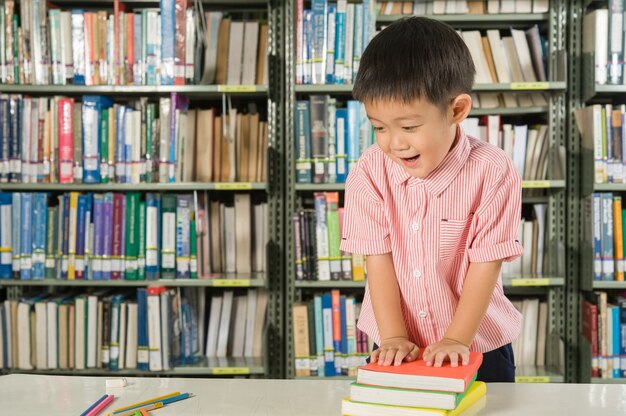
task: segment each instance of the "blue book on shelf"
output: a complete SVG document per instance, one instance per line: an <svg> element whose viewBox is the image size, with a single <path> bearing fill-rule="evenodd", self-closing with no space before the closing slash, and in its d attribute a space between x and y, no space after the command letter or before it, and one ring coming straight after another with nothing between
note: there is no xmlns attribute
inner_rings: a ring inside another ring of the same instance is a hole
<svg viewBox="0 0 626 416"><path fill-rule="evenodd" d="M35 193L33 196L33 244L32 279L44 279L45 277L46 248L47 232L47 203L48 195L45 193Z"/></svg>
<svg viewBox="0 0 626 416"><path fill-rule="evenodd" d="M326 293L322 295L322 316L323 322L324 356L324 375L327 377L336 375L335 362L335 350L333 338L333 328L332 305L331 293Z"/></svg>
<svg viewBox="0 0 626 416"><path fill-rule="evenodd" d="M116 113L116 135L115 164L115 181L118 183L124 183L125 179L125 164L124 151L125 135L126 107L122 105L118 105ZM113 155L109 155L110 159Z"/></svg>
<svg viewBox="0 0 626 416"><path fill-rule="evenodd" d="M92 276L93 280L103 280L102 260L103 254L103 232L104 228L103 224L104 220L104 199L102 194L95 194L93 197L93 222L94 224L93 247Z"/></svg>
<svg viewBox="0 0 626 416"><path fill-rule="evenodd" d="M85 244L85 226L86 220L87 196L83 194L78 195L77 208L76 244L75 265L75 279L80 280L85 278L84 268L85 260L84 262Z"/></svg>
<svg viewBox="0 0 626 416"><path fill-rule="evenodd" d="M312 57L313 19L313 12L310 10L303 10L303 41L302 50L303 58L302 56L303 68L303 84L312 84Z"/></svg>
<svg viewBox="0 0 626 416"><path fill-rule="evenodd" d="M93 246L93 228L92 224L93 216L93 193L85 194L86 203L84 235L85 235L84 254L84 279L92 279L91 274L91 258Z"/></svg>
<svg viewBox="0 0 626 416"><path fill-rule="evenodd" d="M192 196L187 194L188 195L177 195L176 222L176 278L189 278L190 276L189 264L190 256L190 218L192 202Z"/></svg>
<svg viewBox="0 0 626 416"><path fill-rule="evenodd" d="M327 26L327 9L328 7L327 0L312 0L311 5L311 9L313 14L312 19L313 28L312 33L311 51L312 67L312 84L324 84L326 76L326 64L325 66L326 54Z"/></svg>
<svg viewBox="0 0 626 416"><path fill-rule="evenodd" d="M337 183L345 183L348 171L347 150L347 129L349 128L348 121L348 113L346 108L338 108L336 111L336 144L337 148L336 161L336 165Z"/></svg>
<svg viewBox="0 0 626 416"><path fill-rule="evenodd" d="M12 243L13 229L16 225L13 223L12 212L12 194L7 192L0 192L0 275L0 279L12 279L12 252L13 248Z"/></svg>
<svg viewBox="0 0 626 416"><path fill-rule="evenodd" d="M603 280L607 280L611 281L615 279L614 266L615 261L614 256L614 235L613 206L613 193L601 193L602 205L602 274Z"/></svg>
<svg viewBox="0 0 626 416"><path fill-rule="evenodd" d="M9 147L11 139L9 100L7 95L7 97L0 98L0 177L4 182L8 181L9 173Z"/></svg>
<svg viewBox="0 0 626 416"><path fill-rule="evenodd" d="M592 193L592 205L591 210L592 214L593 238L593 266L594 280L602 281L602 206L601 193Z"/></svg>
<svg viewBox="0 0 626 416"><path fill-rule="evenodd" d="M326 78L325 80L326 84L335 84L335 60L336 26L336 20L337 12L335 4L328 4L327 23L326 47L325 72Z"/></svg>
<svg viewBox="0 0 626 416"><path fill-rule="evenodd" d="M613 363L612 368L612 378L621 378L620 356L621 342L621 338L620 307L618 306L615 306L608 309L612 315L612 340L608 341L612 343L612 352L613 354L612 359Z"/></svg>
<svg viewBox="0 0 626 416"><path fill-rule="evenodd" d="M344 71L345 50L346 36L346 18L347 0L338 0L337 4L335 38L335 65L334 69L335 73L334 77L337 84L344 84L344 79L343 75Z"/></svg>
<svg viewBox="0 0 626 416"><path fill-rule="evenodd" d="M112 100L106 97L87 95L83 96L82 111L83 156L83 183L93 184L100 183L100 157L101 111L112 106L113 104Z"/></svg>
<svg viewBox="0 0 626 416"><path fill-rule="evenodd" d="M18 276L20 273L21 263L20 259L21 255L21 193L17 192L12 194L12 244L12 271L14 276Z"/></svg>
<svg viewBox="0 0 626 416"><path fill-rule="evenodd" d="M148 331L147 288L139 288L137 292L138 320L138 330L137 339L138 347L137 366L138 370L149 371L149 354Z"/></svg>
<svg viewBox="0 0 626 416"><path fill-rule="evenodd" d="M22 193L21 198L21 235L20 276L21 280L30 280L32 277L32 247L33 225L32 219L33 217L33 193Z"/></svg>
<svg viewBox="0 0 626 416"><path fill-rule="evenodd" d="M113 193L109 193L104 194L103 215L103 219L100 224L101 228L100 232L102 237L102 280L111 280L113 245L112 231L114 226L113 223Z"/></svg>
<svg viewBox="0 0 626 416"><path fill-rule="evenodd" d="M160 73L161 81L161 85L174 85L174 67L176 35L175 20L176 0L161 0L160 2L161 36L161 69Z"/></svg>
<svg viewBox="0 0 626 416"><path fill-rule="evenodd" d="M348 166L348 172L352 169L360 157L359 136L359 102L354 100L349 100L347 103L348 120L347 127L348 125L347 133L348 137L347 142Z"/></svg>
<svg viewBox="0 0 626 416"><path fill-rule="evenodd" d="M62 233L62 237L61 241L62 245L60 248L61 254L60 278L64 280L68 279L69 248L69 234L70 212L70 197L69 193L66 193L59 198L63 198L63 209L61 215L61 223L60 232Z"/></svg>

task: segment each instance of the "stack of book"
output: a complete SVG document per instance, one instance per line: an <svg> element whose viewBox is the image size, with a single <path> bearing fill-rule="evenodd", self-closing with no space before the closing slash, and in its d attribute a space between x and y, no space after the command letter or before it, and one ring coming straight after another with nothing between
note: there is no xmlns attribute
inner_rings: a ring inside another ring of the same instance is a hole
<svg viewBox="0 0 626 416"><path fill-rule="evenodd" d="M482 362L482 353L472 352L467 366L452 367L448 362L439 367L427 366L421 356L417 361L403 363L399 366L383 366L376 363L371 363L358 369L356 382L351 385L350 396L342 401L342 414L355 416L364 415L444 415L473 414L484 406L486 390L486 384L476 380L477 372Z"/></svg>

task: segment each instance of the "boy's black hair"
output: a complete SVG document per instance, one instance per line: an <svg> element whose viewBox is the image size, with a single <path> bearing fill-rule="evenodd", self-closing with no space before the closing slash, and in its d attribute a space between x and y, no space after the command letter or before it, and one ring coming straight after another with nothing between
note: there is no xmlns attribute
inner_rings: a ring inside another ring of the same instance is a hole
<svg viewBox="0 0 626 416"><path fill-rule="evenodd" d="M363 53L353 90L353 97L362 102L384 100L397 100L407 103L424 98L440 108L444 109L453 97L461 93L470 93L474 81L475 67L469 50L462 39L453 28L439 21L422 17L410 17L394 22L373 38Z"/></svg>

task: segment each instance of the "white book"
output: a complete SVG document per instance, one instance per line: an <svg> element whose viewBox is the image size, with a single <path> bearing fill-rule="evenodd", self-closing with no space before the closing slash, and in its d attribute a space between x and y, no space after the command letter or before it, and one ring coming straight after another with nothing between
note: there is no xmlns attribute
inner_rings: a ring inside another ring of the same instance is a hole
<svg viewBox="0 0 626 416"><path fill-rule="evenodd" d="M102 348L103 326L103 307L104 305L101 299L97 304L97 324L96 351L96 368L103 368L102 361Z"/></svg>
<svg viewBox="0 0 626 416"><path fill-rule="evenodd" d="M511 82L524 82L524 79L512 36L505 36L501 38L502 40L502 44L511 75ZM530 96L530 94L518 94L518 102L521 107L529 107L533 105L533 101Z"/></svg>
<svg viewBox="0 0 626 416"><path fill-rule="evenodd" d="M254 236L251 237L252 226L251 221L252 214L251 207L250 194L238 193L234 195L236 251L236 273L251 273L251 247Z"/></svg>
<svg viewBox="0 0 626 416"><path fill-rule="evenodd" d="M36 350L35 359L35 365L37 369L47 369L47 341L48 343L47 334L47 309L45 300L41 300L35 303L36 328L35 329L35 346Z"/></svg>
<svg viewBox="0 0 626 416"><path fill-rule="evenodd" d="M533 0L532 8L532 12L535 13L548 13L549 11L549 0Z"/></svg>
<svg viewBox="0 0 626 416"><path fill-rule="evenodd" d="M127 341L127 303L123 301L120 305L120 310L119 314L120 318L119 325L119 355L118 366L120 370L125 369L126 358L128 354L126 347Z"/></svg>
<svg viewBox="0 0 626 416"><path fill-rule="evenodd" d="M511 83L511 75L507 59L505 55L499 30L491 29L493 30L487 30L487 36L493 59L497 77L499 83Z"/></svg>
<svg viewBox="0 0 626 416"><path fill-rule="evenodd" d="M536 298L528 298L523 300L522 311L523 316L522 339L522 353L520 357L520 366L532 365L536 362L537 340L537 328L539 309L539 300Z"/></svg>
<svg viewBox="0 0 626 416"><path fill-rule="evenodd" d="M229 43L227 67L226 84L231 85L237 85L241 84L243 51L244 29L244 22L236 21L232 21L230 27Z"/></svg>
<svg viewBox="0 0 626 416"><path fill-rule="evenodd" d="M160 307L160 299L158 295L149 294L147 297L148 313L147 317L148 321L149 365L150 371L160 371L163 369L161 351L161 330Z"/></svg>
<svg viewBox="0 0 626 416"><path fill-rule="evenodd" d="M264 270L265 251L266 239L265 229L266 217L266 204L260 204L254 205L253 211L254 233L253 239L254 243L253 258L252 257L253 263L252 272L263 272Z"/></svg>
<svg viewBox="0 0 626 416"><path fill-rule="evenodd" d="M540 302L539 307L539 312L537 330L537 340L536 363L537 366L545 366L546 362L545 358L546 348L546 339L548 311L548 307L547 302Z"/></svg>
<svg viewBox="0 0 626 416"><path fill-rule="evenodd" d="M538 132L536 142L533 153L528 154L527 157L531 162L529 170L527 174L529 180L540 180L545 179L540 175L541 171L539 166L542 161L542 153L544 153L549 146L547 142L546 138L548 127L544 124L535 126Z"/></svg>
<svg viewBox="0 0 626 416"><path fill-rule="evenodd" d="M482 40L480 32L476 30L471 31L464 31L460 33L469 50L476 69L476 75L475 82L489 84L494 82L491 75L482 44ZM481 108L496 108L499 104L497 94L479 93L480 101Z"/></svg>
<svg viewBox="0 0 626 416"><path fill-rule="evenodd" d="M73 51L72 44L73 46L72 35L72 15L70 11L61 11L60 16L60 36L61 58L61 73L63 80L62 84L67 84L73 77Z"/></svg>
<svg viewBox="0 0 626 416"><path fill-rule="evenodd" d="M214 83L215 79L217 56L217 47L219 27L222 19L222 12L208 12L205 14L206 18L206 34L204 54L203 60L204 62L203 74L202 75L201 84L210 84Z"/></svg>
<svg viewBox="0 0 626 416"><path fill-rule="evenodd" d="M80 296L75 299L75 369L80 370L85 369L86 359L86 351L85 347L86 341L85 324L87 317L86 305L87 303L87 297Z"/></svg>
<svg viewBox="0 0 626 416"><path fill-rule="evenodd" d="M195 9L191 7L186 10L186 40L185 51L185 78L188 80L193 81L194 77L196 45L196 38Z"/></svg>
<svg viewBox="0 0 626 416"><path fill-rule="evenodd" d="M257 308L257 303L258 291L261 289L248 289L247 304L246 331L245 330L244 357L253 357L253 341L255 329L255 320Z"/></svg>
<svg viewBox="0 0 626 416"><path fill-rule="evenodd" d="M33 370L33 364L31 361L31 333L30 310L30 304L24 302L20 302L17 307L17 321L18 359L17 368L24 370Z"/></svg>
<svg viewBox="0 0 626 416"><path fill-rule="evenodd" d="M524 177L524 172L526 156L526 152L528 131L528 125L516 125L513 127L514 137L513 160L514 164L522 178Z"/></svg>
<svg viewBox="0 0 626 416"><path fill-rule="evenodd" d="M58 357L59 334L58 333L58 304L54 301L50 301L46 303L47 311L46 315L47 323L46 321L47 333L47 368L54 369L59 368Z"/></svg>
<svg viewBox="0 0 626 416"><path fill-rule="evenodd" d="M608 72L608 9L598 9L584 16L583 21L583 42L582 49L583 53L594 53L595 75L595 82L602 85L607 84Z"/></svg>
<svg viewBox="0 0 626 416"><path fill-rule="evenodd" d="M524 173L523 180L531 180L532 170L533 156L535 153L535 148L537 144L538 130L532 128L528 130L525 156L524 167Z"/></svg>
<svg viewBox="0 0 626 416"><path fill-rule="evenodd" d="M263 354L263 346L264 344L263 339L265 332L265 324L267 312L268 295L267 291L263 289L259 289L257 297L255 317L252 351L252 357L261 357Z"/></svg>
<svg viewBox="0 0 626 416"><path fill-rule="evenodd" d="M487 13L490 14L496 14L500 13L500 0L487 0Z"/></svg>
<svg viewBox="0 0 626 416"><path fill-rule="evenodd" d="M532 257L534 226L534 222L529 220L525 220L523 224L522 246L523 246L522 262L522 266L521 271L523 276L528 276L532 275Z"/></svg>
<svg viewBox="0 0 626 416"><path fill-rule="evenodd" d="M231 318L233 307L233 291L228 290L224 292L220 317L217 345L216 354L217 357L227 357L227 349L231 322Z"/></svg>
<svg viewBox="0 0 626 416"><path fill-rule="evenodd" d="M169 300L171 295L167 291L163 291L160 295L160 313L161 345L162 364L163 370L170 370L170 331L169 324L171 317L169 308L170 304Z"/></svg>
<svg viewBox="0 0 626 416"><path fill-rule="evenodd" d="M97 352L97 335L98 323L97 319L98 311L98 297L92 295L88 296L87 305L88 309L87 314L88 319L87 330L87 368L96 368Z"/></svg>
<svg viewBox="0 0 626 416"><path fill-rule="evenodd" d="M126 346L125 363L124 367L128 369L137 369L137 351L138 313L138 308L137 303L133 302L128 303L122 303L122 306L127 304L127 322L126 327L127 331L126 340Z"/></svg>
<svg viewBox="0 0 626 416"><path fill-rule="evenodd" d="M533 207L534 207L535 215L538 224L537 231L537 267L536 272L537 276L542 276L544 271L543 270L543 266L545 255L544 251L545 249L545 233L547 218L547 204L534 204Z"/></svg>
<svg viewBox="0 0 626 416"><path fill-rule="evenodd" d="M511 1L511 3L515 3L515 13L522 13L527 14L532 13L532 6L533 0L514 0L516 1Z"/></svg>
<svg viewBox="0 0 626 416"><path fill-rule="evenodd" d="M241 84L246 85L254 85L256 80L256 74L259 32L259 21L248 21L244 23L244 37L243 56L242 67Z"/></svg>
<svg viewBox="0 0 626 416"><path fill-rule="evenodd" d="M354 40L355 14L355 4L349 2L346 9L345 24L345 43L344 68L343 79L346 84L352 84L352 69L354 50ZM335 72L339 72L339 68L335 68Z"/></svg>
<svg viewBox="0 0 626 416"><path fill-rule="evenodd" d="M209 318L207 333L207 342L205 354L208 357L216 357L218 336L221 317L222 305L222 296L213 296L211 299L210 313Z"/></svg>
<svg viewBox="0 0 626 416"><path fill-rule="evenodd" d="M235 304L234 325L231 337L232 343L231 352L231 356L238 358L244 356L245 336L246 328L247 308L248 300L246 295L235 296Z"/></svg>
<svg viewBox="0 0 626 416"><path fill-rule="evenodd" d="M131 141L131 160L132 162L130 166L131 172L130 176L132 184L140 184L141 168L141 111L133 111L131 114L131 124L132 128Z"/></svg>
<svg viewBox="0 0 626 416"><path fill-rule="evenodd" d="M455 2L446 2L446 0L434 0L433 3L433 14L437 14L454 13L447 10L447 3L453 4Z"/></svg>
<svg viewBox="0 0 626 416"><path fill-rule="evenodd" d="M500 4L499 13L502 14L516 13L516 7L515 3L519 1L520 0L500 0Z"/></svg>
<svg viewBox="0 0 626 416"><path fill-rule="evenodd" d="M236 223L238 220L235 213L235 207L224 207L224 231L225 253L225 266L226 264L225 273L233 273L237 272L237 250L236 227Z"/></svg>

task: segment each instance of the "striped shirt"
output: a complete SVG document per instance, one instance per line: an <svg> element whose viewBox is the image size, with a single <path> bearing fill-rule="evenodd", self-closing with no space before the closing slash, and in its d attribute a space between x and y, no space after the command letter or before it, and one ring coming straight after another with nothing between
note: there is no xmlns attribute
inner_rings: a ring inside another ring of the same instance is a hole
<svg viewBox="0 0 626 416"><path fill-rule="evenodd" d="M438 167L424 179L413 177L375 145L365 151L347 179L345 195L345 215L342 233L341 249L348 252L370 255L391 253L401 295L403 316L410 340L420 347L424 347L442 339L453 318L470 262L510 261L522 254L523 248L516 239L521 216L521 179L511 160L499 148L465 135L460 127L456 143ZM502 278L498 278L492 299L469 350L484 352L491 351L516 339L521 331L521 315L503 293ZM367 285L358 327L380 345L380 339Z"/></svg>

